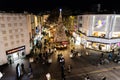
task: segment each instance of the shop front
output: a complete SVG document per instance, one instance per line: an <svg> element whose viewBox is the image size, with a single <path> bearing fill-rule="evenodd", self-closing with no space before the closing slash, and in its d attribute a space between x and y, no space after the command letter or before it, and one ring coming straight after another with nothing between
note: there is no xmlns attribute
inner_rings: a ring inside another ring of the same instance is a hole
<svg viewBox="0 0 120 80"><path fill-rule="evenodd" d="M87 46L85 47L96 50L106 51L110 49L111 48L107 46L110 46L107 44L95 42L87 42Z"/></svg>
<svg viewBox="0 0 120 80"><path fill-rule="evenodd" d="M112 44L105 43L93 42L89 41L88 40L87 45L86 47L92 49L101 51L108 52L112 51L114 48L114 51L116 51L120 48L119 43L110 43Z"/></svg>
<svg viewBox="0 0 120 80"><path fill-rule="evenodd" d="M113 50L114 48L114 51L118 51L118 50L120 47L119 42L120 44L120 39L119 38L113 39L100 38L92 37L87 37L87 43L86 47L89 48L97 50L109 52Z"/></svg>
<svg viewBox="0 0 120 80"><path fill-rule="evenodd" d="M12 64L13 63L17 60L21 59L25 57L25 46L22 46L9 50L6 51L7 56L8 64Z"/></svg>

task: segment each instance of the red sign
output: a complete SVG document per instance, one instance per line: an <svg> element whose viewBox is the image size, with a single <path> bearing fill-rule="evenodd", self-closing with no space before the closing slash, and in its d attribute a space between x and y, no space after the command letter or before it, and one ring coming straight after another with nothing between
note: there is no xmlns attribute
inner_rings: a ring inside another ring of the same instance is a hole
<svg viewBox="0 0 120 80"><path fill-rule="evenodd" d="M6 54L11 54L15 52L20 51L25 49L25 46L23 46L9 50L6 51Z"/></svg>
<svg viewBox="0 0 120 80"><path fill-rule="evenodd" d="M64 41L64 42L61 43L63 44L68 44L68 41Z"/></svg>

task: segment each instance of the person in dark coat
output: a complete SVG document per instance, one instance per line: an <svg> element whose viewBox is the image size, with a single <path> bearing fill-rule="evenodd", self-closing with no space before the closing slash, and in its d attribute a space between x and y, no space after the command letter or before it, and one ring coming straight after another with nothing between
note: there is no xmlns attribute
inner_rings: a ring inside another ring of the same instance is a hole
<svg viewBox="0 0 120 80"><path fill-rule="evenodd" d="M31 75L33 72L32 67L30 62L29 65L29 71Z"/></svg>
<svg viewBox="0 0 120 80"><path fill-rule="evenodd" d="M17 80L20 80L21 75L20 68L20 64L18 63L16 67L16 74Z"/></svg>
<svg viewBox="0 0 120 80"><path fill-rule="evenodd" d="M70 64L69 64L67 69L68 69L69 74L70 73L72 68Z"/></svg>
<svg viewBox="0 0 120 80"><path fill-rule="evenodd" d="M21 65L21 68L24 75L26 73L23 62Z"/></svg>
<svg viewBox="0 0 120 80"><path fill-rule="evenodd" d="M100 58L104 58L104 54L102 52Z"/></svg>
<svg viewBox="0 0 120 80"><path fill-rule="evenodd" d="M65 68L63 64L61 67L61 74L62 80L65 80L65 76L64 72Z"/></svg>

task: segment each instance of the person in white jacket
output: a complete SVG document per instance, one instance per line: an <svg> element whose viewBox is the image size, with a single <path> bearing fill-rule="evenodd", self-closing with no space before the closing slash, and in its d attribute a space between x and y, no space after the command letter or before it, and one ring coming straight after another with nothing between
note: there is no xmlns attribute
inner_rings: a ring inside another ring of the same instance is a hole
<svg viewBox="0 0 120 80"><path fill-rule="evenodd" d="M0 80L3 76L3 75L0 71Z"/></svg>

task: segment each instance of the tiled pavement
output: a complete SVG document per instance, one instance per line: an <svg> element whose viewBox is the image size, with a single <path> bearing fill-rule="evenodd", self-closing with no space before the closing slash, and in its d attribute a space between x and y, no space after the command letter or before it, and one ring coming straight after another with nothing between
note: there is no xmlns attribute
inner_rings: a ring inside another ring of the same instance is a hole
<svg viewBox="0 0 120 80"><path fill-rule="evenodd" d="M76 57L72 59L70 59L69 55L69 51L71 50L67 49L69 50L62 51L58 51L54 54L52 56L53 61L52 64L48 65L39 63L32 63L33 73L33 78L30 78L27 74L22 77L21 80L46 80L46 76L45 76L48 71L51 75L52 79L57 80L61 80L61 73L59 64L57 62L57 54L62 52L65 58L66 66L69 64L71 64L73 68L71 73L67 73L65 70L66 80L83 80L85 74L89 74L90 78L93 80L101 80L102 77L105 76L109 78L108 80L119 80L120 77L119 73L120 69L118 69L120 65L112 62L109 64L102 65L98 66L96 65L96 61L99 55L98 53L100 52L86 50L91 53L89 56L84 54L80 57ZM16 65L19 61L19 63L24 63L25 65L25 69L27 72L28 74L28 59L25 59L18 61L11 65L10 65L3 67L2 66L4 75L1 80L15 80L16 73L15 69ZM117 69L113 68L116 67L117 67ZM80 51L82 52L81 49Z"/></svg>

